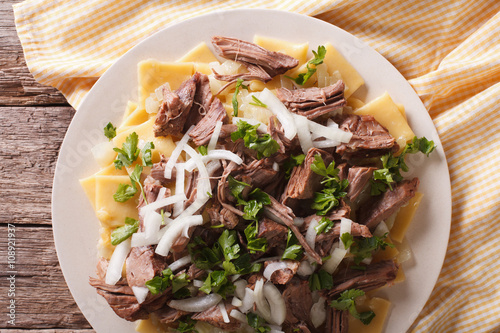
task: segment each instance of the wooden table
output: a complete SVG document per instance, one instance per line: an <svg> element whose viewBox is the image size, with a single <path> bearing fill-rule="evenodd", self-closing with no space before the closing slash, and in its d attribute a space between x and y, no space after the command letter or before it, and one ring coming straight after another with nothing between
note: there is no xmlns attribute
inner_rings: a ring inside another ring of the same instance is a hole
<svg viewBox="0 0 500 333"><path fill-rule="evenodd" d="M0 5L0 190L0 332L10 333L19 332L72 332L85 333L94 332L79 310L70 293L60 269L54 245L51 221L51 196L53 175L60 146L75 111L56 89L36 83L26 66L21 45L16 33L12 5L19 1L3 0ZM13 267L8 266L8 225L15 225L15 263ZM8 307L10 299L15 299L15 325L9 324ZM8 277L15 274L15 297L9 296L10 283ZM16 274L8 273L15 270Z"/></svg>

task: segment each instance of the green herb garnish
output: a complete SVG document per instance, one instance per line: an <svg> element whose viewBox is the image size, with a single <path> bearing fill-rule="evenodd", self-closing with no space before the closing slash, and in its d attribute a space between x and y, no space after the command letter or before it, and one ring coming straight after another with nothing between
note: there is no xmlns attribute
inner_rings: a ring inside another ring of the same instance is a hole
<svg viewBox="0 0 500 333"><path fill-rule="evenodd" d="M308 72L299 74L297 78L293 78L286 76L291 79L296 83L300 85L304 85L316 71L316 66L322 64L324 60L326 53L326 49L325 47L320 45L316 53L313 49L313 52L314 58L308 62L306 66L307 67L307 71ZM314 67L309 66L314 64Z"/></svg>
<svg viewBox="0 0 500 333"><path fill-rule="evenodd" d="M248 90L248 86L242 84L244 80L240 78L241 79L237 79L236 85L235 87L235 91L233 95L232 100L233 112L234 110L233 116L236 117L238 116L238 101L237 96L239 92L240 88L240 87Z"/></svg>
<svg viewBox="0 0 500 333"><path fill-rule="evenodd" d="M174 294L183 289L191 282L187 273L183 273L175 276L169 267L162 272L161 276L156 276L151 279L145 283L146 286L153 295L159 294L164 292L168 287L172 286L172 291Z"/></svg>
<svg viewBox="0 0 500 333"><path fill-rule="evenodd" d="M152 152L151 152L155 147L153 142L147 142L144 146L141 151L142 155L142 160L143 166L153 166L152 159Z"/></svg>
<svg viewBox="0 0 500 333"><path fill-rule="evenodd" d="M254 329L256 333L263 333L271 331L271 329L269 326L265 326L265 321L261 317L256 314L252 312L249 312L246 316L248 325Z"/></svg>
<svg viewBox="0 0 500 333"><path fill-rule="evenodd" d="M354 317L360 320L364 325L368 325L376 315L373 311L368 311L359 313L356 308L355 303L355 299L365 295L364 291L357 289L348 289L340 294L340 296L338 299L331 302L330 306L338 310L344 311L348 311Z"/></svg>
<svg viewBox="0 0 500 333"><path fill-rule="evenodd" d="M195 329L195 325L197 321L188 316L184 319L182 320L178 320L178 327L174 329L176 332L187 333L198 333L199 331Z"/></svg>
<svg viewBox="0 0 500 333"><path fill-rule="evenodd" d="M113 245L117 245L119 244L130 237L138 230L139 226L139 221L129 217L125 217L125 225L115 228L111 234L111 244Z"/></svg>
<svg viewBox="0 0 500 333"><path fill-rule="evenodd" d="M328 232L334 227L335 223L335 222L325 217L322 217L318 224L315 228L317 234L326 233Z"/></svg>
<svg viewBox="0 0 500 333"><path fill-rule="evenodd" d="M252 100L255 102L250 102L249 104L251 105L267 108L267 105L265 104L261 101L254 95L252 95Z"/></svg>
<svg viewBox="0 0 500 333"><path fill-rule="evenodd" d="M231 134L231 138L233 142L234 142L241 138L243 139L245 147L252 149L257 151L257 158L260 159L263 157L268 157L272 155L278 151L280 147L278 143L273 139L270 134L258 134L257 129L260 125L251 125L244 121L240 120L237 123L237 130Z"/></svg>
<svg viewBox="0 0 500 333"><path fill-rule="evenodd" d="M300 260L302 257L303 253L303 249L295 235L290 228L289 230L288 228L287 241L287 242L285 250L282 256L282 260L288 259L293 260Z"/></svg>
<svg viewBox="0 0 500 333"><path fill-rule="evenodd" d="M128 167L136 160L139 155L140 151L138 147L139 138L136 132L132 132L126 139L124 143L122 144L122 148L113 148L114 151L118 153L117 157L114 161L115 168L120 169L124 166Z"/></svg>
<svg viewBox="0 0 500 333"><path fill-rule="evenodd" d="M111 122L107 122L109 123L104 127L104 134L109 140L110 142L116 135L116 129Z"/></svg>
<svg viewBox="0 0 500 333"><path fill-rule="evenodd" d="M333 278L331 274L330 274L326 271L322 269L315 273L314 273L310 276L309 281L309 286L311 291L329 289L333 288Z"/></svg>
<svg viewBox="0 0 500 333"><path fill-rule="evenodd" d="M285 174L285 178L288 179L290 178L292 172L294 167L297 166L302 165L305 159L305 155L304 154L300 154L295 156L290 154L290 158L284 162L283 167Z"/></svg>

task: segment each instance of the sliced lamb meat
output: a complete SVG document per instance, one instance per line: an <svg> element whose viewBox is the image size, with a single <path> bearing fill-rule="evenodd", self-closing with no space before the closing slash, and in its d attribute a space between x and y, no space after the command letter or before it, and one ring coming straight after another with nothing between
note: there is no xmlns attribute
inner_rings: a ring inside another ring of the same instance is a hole
<svg viewBox="0 0 500 333"><path fill-rule="evenodd" d="M293 232L297 239L304 249L309 256L314 259L317 263L322 264L322 260L319 254L314 251L307 242L304 237L294 223L295 216L292 210L288 207L280 203L274 198L270 195L271 205L264 206L264 215L274 221L286 225Z"/></svg>
<svg viewBox="0 0 500 333"><path fill-rule="evenodd" d="M230 321L229 323L225 323L223 319L222 313L220 307L216 305L202 312L194 314L191 318L195 320L206 322L213 326L224 330L233 331L237 330L241 327L241 323L235 319L230 316L229 317L229 313L234 309L236 309L236 307L225 301L225 305Z"/></svg>
<svg viewBox="0 0 500 333"><path fill-rule="evenodd" d="M399 147L395 140L383 126L375 120L374 116L364 115L360 116L356 115L350 115L341 117L339 128L347 132L354 133L349 143L343 143L337 147L336 151L343 159L348 160L354 158L364 158L378 156L385 154L391 151L393 152L397 151Z"/></svg>
<svg viewBox="0 0 500 333"><path fill-rule="evenodd" d="M239 218L236 214L221 206L219 202L214 202L212 206L206 209L208 214L210 218L211 223L213 226L222 225L229 229L233 229L237 226L239 222Z"/></svg>
<svg viewBox="0 0 500 333"><path fill-rule="evenodd" d="M171 135L177 137L182 136L186 120L189 115L190 110L192 106L196 89L197 77L194 76L182 83L180 87L175 91L170 91L167 86L163 88L163 100L158 113L156 117L153 129L155 136L164 136Z"/></svg>
<svg viewBox="0 0 500 333"><path fill-rule="evenodd" d="M284 249L286 242L288 232L288 228L283 225L264 217L259 221L257 238L266 238L268 246L268 251L275 248L280 249Z"/></svg>
<svg viewBox="0 0 500 333"><path fill-rule="evenodd" d="M139 319L147 319L149 316L148 312L139 304L132 290L124 281L120 281L115 285L109 285L103 282L103 280L97 279L91 277L89 280L90 285L94 287L99 295L103 296L116 314L123 319L130 321L135 321Z"/></svg>
<svg viewBox="0 0 500 333"><path fill-rule="evenodd" d="M189 135L197 146L206 145L209 141L214 131L217 122L221 121L225 122L227 115L226 111L224 107L218 98L214 98L207 113L197 124L189 133Z"/></svg>
<svg viewBox="0 0 500 333"><path fill-rule="evenodd" d="M299 267L299 262L292 260L284 260L282 261L275 260L271 261L264 261L264 270L269 264L284 263L286 266L286 268L278 269L273 272L270 277L270 281L274 284L279 284L283 285L288 283L293 277L296 273Z"/></svg>
<svg viewBox="0 0 500 333"><path fill-rule="evenodd" d="M366 205L359 208L358 212L359 222L364 224L373 231L379 223L394 214L397 210L408 202L415 194L418 188L419 182L419 178L414 178L411 180L404 180L393 187L393 191L389 190L379 196L374 198L371 202Z"/></svg>
<svg viewBox="0 0 500 333"><path fill-rule="evenodd" d="M186 120L184 127L184 132L186 132L192 125L196 125L208 112L213 98L210 87L209 80L207 75L196 72L193 76L196 81L196 90L192 107L190 111L189 116Z"/></svg>
<svg viewBox="0 0 500 333"><path fill-rule="evenodd" d="M344 83L340 80L335 84L322 88L313 87L290 90L286 88L277 88L277 96L289 110L300 115L312 120L336 110L346 105L346 101L344 98Z"/></svg>
<svg viewBox="0 0 500 333"><path fill-rule="evenodd" d="M377 168L372 167L358 167L356 166L349 169L347 178L349 182L349 185L347 189L347 196L352 202L360 195L362 191L369 182L372 176L373 172Z"/></svg>
<svg viewBox="0 0 500 333"><path fill-rule="evenodd" d="M325 330L326 333L348 333L349 327L349 312L347 311L336 310L336 309L327 306L327 314Z"/></svg>
<svg viewBox="0 0 500 333"><path fill-rule="evenodd" d="M150 175L153 179L157 180L164 186L166 186L176 181L176 170L175 165L172 170L170 179L165 178L164 174L165 172L165 166L168 161L168 157L167 159L164 155L161 155L161 159L160 162L154 163L151 169L151 171Z"/></svg>
<svg viewBox="0 0 500 333"><path fill-rule="evenodd" d="M307 281L301 280L295 277L287 285L282 295L286 305L286 316L285 323L292 324L303 322L312 325L310 317L310 312L313 304L312 295Z"/></svg>
<svg viewBox="0 0 500 333"><path fill-rule="evenodd" d="M98 279L103 280L104 282L109 262L109 260L102 257L100 257L96 267L96 272Z"/></svg>
<svg viewBox="0 0 500 333"><path fill-rule="evenodd" d="M365 292L379 288L393 281L396 277L399 266L393 260L388 260L367 266L366 271L355 270L347 268L344 272L340 272L333 277L334 287L330 290L325 292L330 299L336 299L343 291L354 288L363 290Z"/></svg>
<svg viewBox="0 0 500 333"><path fill-rule="evenodd" d="M283 74L290 69L298 66L298 60L282 53L269 51L255 44L234 38L218 36L213 36L212 40L215 50L221 57L242 63L250 72L234 75L216 76L217 79L227 81L234 81L239 78L246 80L258 79L268 83L275 75Z"/></svg>
<svg viewBox="0 0 500 333"><path fill-rule="evenodd" d="M165 269L167 265L164 257L155 253L153 246L143 246L139 247L133 247L130 252L126 260L126 274L128 285L131 287L135 286L140 287L145 287L145 282L150 280L155 276L159 274Z"/></svg>
<svg viewBox="0 0 500 333"><path fill-rule="evenodd" d="M271 136L273 140L274 140L279 144L280 148L277 157L281 158L276 162L281 163L285 159L289 157L284 153L291 151L301 148L297 137L291 140L285 137L283 129L281 123L276 119L278 118L274 115L269 118L269 122L267 130ZM279 157L279 154L284 155Z"/></svg>
<svg viewBox="0 0 500 333"><path fill-rule="evenodd" d="M322 186L321 181L323 177L312 171L311 166L314 163L316 155L322 156L321 157L327 166L333 159L332 155L318 148L310 148L302 164L294 167L282 198L282 203L292 208L293 209L296 205L298 199L309 199L313 198L315 192L319 191Z"/></svg>
<svg viewBox="0 0 500 333"><path fill-rule="evenodd" d="M147 176L144 182L143 190L144 190L144 196L140 196L139 197L138 205L137 207L138 209L146 205L147 203L151 203L157 200L160 190L163 187L159 181L150 176ZM171 190L167 189L168 191L165 196L166 197L170 196L170 191ZM144 199L145 195L147 202Z"/></svg>
<svg viewBox="0 0 500 333"><path fill-rule="evenodd" d="M155 312L153 313L155 314L158 321L164 324L168 324L176 322L183 316L188 314L188 312L186 312L168 307L169 306L166 306Z"/></svg>
<svg viewBox="0 0 500 333"><path fill-rule="evenodd" d="M231 138L230 137L233 132L237 131L237 125L233 124L223 124L221 128L221 131L219 135L219 140L222 141L228 139L230 142Z"/></svg>
<svg viewBox="0 0 500 333"><path fill-rule="evenodd" d="M331 230L326 233L322 233L316 236L315 245L315 250L323 257L324 257L330 254L334 241L339 239L340 235L340 222L334 224L334 226ZM351 233L353 236L372 237L372 235L367 226L359 224L355 222L351 222Z"/></svg>
<svg viewBox="0 0 500 333"><path fill-rule="evenodd" d="M245 164L241 170L241 174L235 179L241 179L241 177L246 176L251 179L252 186L262 189L271 183L276 181L276 177L279 172L273 169L273 160L269 158L252 160L249 164Z"/></svg>

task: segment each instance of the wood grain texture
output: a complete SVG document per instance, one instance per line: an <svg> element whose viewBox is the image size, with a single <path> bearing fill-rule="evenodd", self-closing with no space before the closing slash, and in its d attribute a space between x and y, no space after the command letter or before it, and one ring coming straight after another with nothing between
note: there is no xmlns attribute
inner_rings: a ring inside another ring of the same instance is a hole
<svg viewBox="0 0 500 333"><path fill-rule="evenodd" d="M23 227L16 224L15 231L16 262L15 267L15 295L16 313L15 328L32 328L43 329L48 328L83 329L90 327L76 305L64 281L59 265L53 242L52 229L45 227ZM0 274L0 296L0 309L7 309L7 296L10 286L7 279L11 274L8 270L1 269ZM0 226L0 258L2 267L7 267L7 226ZM0 322L0 328L14 328L4 320L5 315Z"/></svg>
<svg viewBox="0 0 500 333"><path fill-rule="evenodd" d="M62 94L52 87L42 85L36 82L26 66L22 47L16 32L13 13L12 4L20 1L2 1L0 4L0 99L0 105L42 105L67 104L66 100Z"/></svg>
<svg viewBox="0 0 500 333"><path fill-rule="evenodd" d="M0 191L0 222L5 223L28 224L38 224L51 225L51 220L50 206L53 176L59 149L69 124L74 114L74 109L70 107L39 107L0 107L0 161L0 177L2 185L2 191Z"/></svg>

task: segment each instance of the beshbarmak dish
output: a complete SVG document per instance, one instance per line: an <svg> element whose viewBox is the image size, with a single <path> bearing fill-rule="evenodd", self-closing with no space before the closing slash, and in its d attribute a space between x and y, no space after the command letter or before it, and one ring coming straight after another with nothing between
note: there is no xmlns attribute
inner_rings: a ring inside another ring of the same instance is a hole
<svg viewBox="0 0 500 333"><path fill-rule="evenodd" d="M404 178L406 154L429 154L435 149L433 141L416 137L407 122L403 106L395 103L387 93L366 103L351 95L364 83L362 77L329 42L309 50L309 45L256 36L252 42L214 35L211 48L203 42L176 62L143 61L139 63L139 100L128 104L122 123L116 127L110 122L103 130L109 140L94 147L93 154L102 169L81 182L101 223L98 270L89 282L121 318L135 322L138 332L207 332L224 330L230 332L381 332L391 303L375 295L376 290L405 280L402 265L411 256L404 235L423 196L418 190L419 178Z"/></svg>

